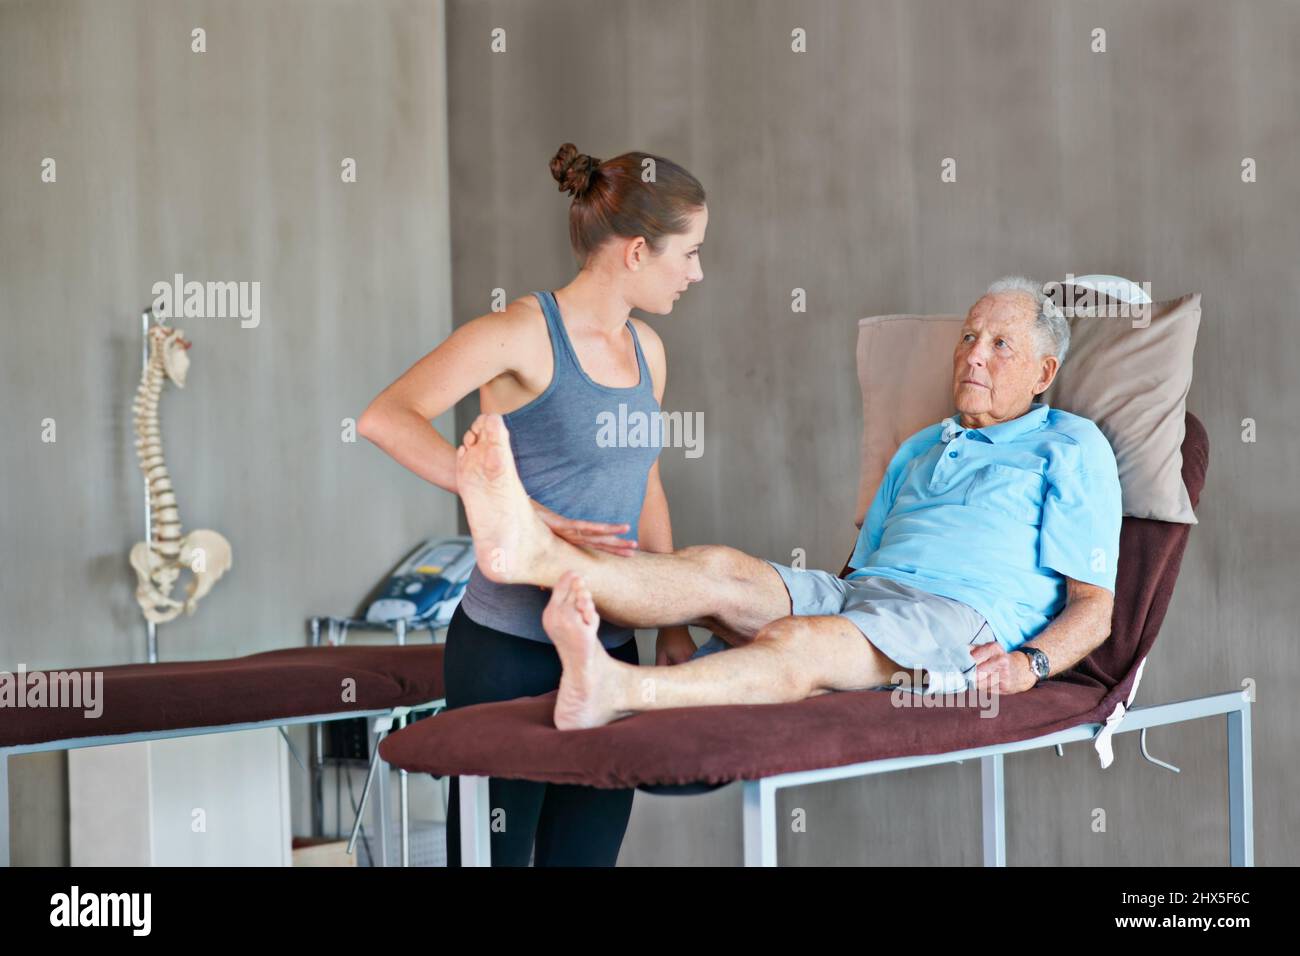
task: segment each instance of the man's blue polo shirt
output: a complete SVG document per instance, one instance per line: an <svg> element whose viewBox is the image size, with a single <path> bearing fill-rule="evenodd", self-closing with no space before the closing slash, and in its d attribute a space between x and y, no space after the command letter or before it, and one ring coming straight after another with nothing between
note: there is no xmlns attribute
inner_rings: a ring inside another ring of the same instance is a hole
<svg viewBox="0 0 1300 956"><path fill-rule="evenodd" d="M862 528L849 566L855 570L848 577L881 576L966 603L985 616L1001 646L1008 651L1037 635L1065 607L1068 577L1114 591L1122 509L1116 460L1107 439L1091 420L1035 402L1025 415L983 429L966 429L957 416L926 428L904 441L891 460Z"/></svg>

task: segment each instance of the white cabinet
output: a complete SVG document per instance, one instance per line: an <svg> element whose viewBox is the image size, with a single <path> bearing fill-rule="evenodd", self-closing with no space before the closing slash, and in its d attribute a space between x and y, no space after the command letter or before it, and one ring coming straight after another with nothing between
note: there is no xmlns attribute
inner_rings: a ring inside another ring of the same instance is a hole
<svg viewBox="0 0 1300 956"><path fill-rule="evenodd" d="M288 866L292 865L288 749L278 730L271 728L78 749L68 752L71 865L76 866Z"/></svg>

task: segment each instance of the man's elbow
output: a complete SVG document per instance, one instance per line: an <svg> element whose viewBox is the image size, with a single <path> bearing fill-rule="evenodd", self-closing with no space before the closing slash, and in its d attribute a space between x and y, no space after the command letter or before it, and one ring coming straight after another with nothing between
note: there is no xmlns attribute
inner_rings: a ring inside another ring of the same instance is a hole
<svg viewBox="0 0 1300 956"><path fill-rule="evenodd" d="M1093 609L1094 629L1095 639L1094 648L1105 642L1111 636L1114 607L1114 597L1112 592L1101 590L1090 599Z"/></svg>

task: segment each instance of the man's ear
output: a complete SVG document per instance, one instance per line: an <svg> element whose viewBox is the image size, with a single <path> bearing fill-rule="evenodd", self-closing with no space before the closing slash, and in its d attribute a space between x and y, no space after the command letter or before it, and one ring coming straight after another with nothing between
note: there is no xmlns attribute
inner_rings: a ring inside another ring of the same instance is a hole
<svg viewBox="0 0 1300 956"><path fill-rule="evenodd" d="M1034 393L1036 396L1046 391L1052 383L1060 366L1059 359L1055 356L1047 356L1042 361L1042 370L1039 381L1034 388Z"/></svg>

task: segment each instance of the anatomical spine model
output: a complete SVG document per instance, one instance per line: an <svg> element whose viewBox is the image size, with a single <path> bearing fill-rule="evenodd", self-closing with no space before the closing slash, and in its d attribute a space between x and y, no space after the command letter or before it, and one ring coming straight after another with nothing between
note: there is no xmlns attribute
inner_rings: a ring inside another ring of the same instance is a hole
<svg viewBox="0 0 1300 956"><path fill-rule="evenodd" d="M158 405L165 379L169 379L182 389L189 364L187 351L193 343L185 340L182 331L155 324L149 327L149 359L133 403L135 442L141 468L148 483L152 541L135 543L130 552L130 562L138 577L136 597L148 622L160 623L170 621L183 611L192 615L198 602L232 565L231 544L218 532L199 528L183 536L171 482L164 463L160 437ZM183 603L170 596L181 570L189 569L192 575Z"/></svg>

